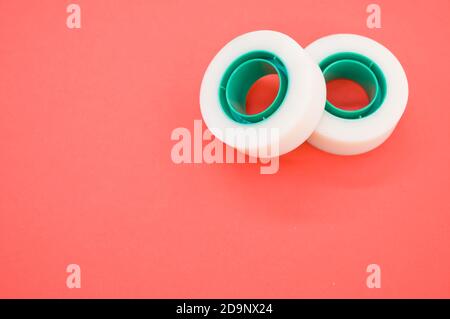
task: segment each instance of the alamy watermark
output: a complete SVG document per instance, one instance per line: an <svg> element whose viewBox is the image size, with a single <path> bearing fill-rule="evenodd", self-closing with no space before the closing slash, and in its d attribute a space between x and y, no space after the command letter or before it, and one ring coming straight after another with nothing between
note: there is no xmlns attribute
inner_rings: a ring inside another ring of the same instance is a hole
<svg viewBox="0 0 450 319"><path fill-rule="evenodd" d="M381 9L380 5L376 4L369 4L366 9L366 12L370 14L367 18L366 22L366 26L370 29L380 29L381 27Z"/></svg>
<svg viewBox="0 0 450 319"><path fill-rule="evenodd" d="M69 4L66 9L66 12L69 13L66 20L66 26L70 29L80 29L81 27L81 9L79 5L77 4Z"/></svg>
<svg viewBox="0 0 450 319"><path fill-rule="evenodd" d="M76 288L81 288L81 269L79 265L75 264L69 264L66 268L66 272L70 274L66 277L66 284L67 288L71 289Z"/></svg>
<svg viewBox="0 0 450 319"><path fill-rule="evenodd" d="M371 289L376 288L381 288L381 267L377 264L369 264L366 269L366 272L370 274L369 275L366 279L366 283L367 287Z"/></svg>
<svg viewBox="0 0 450 319"><path fill-rule="evenodd" d="M194 120L192 134L190 129L183 127L175 128L171 133L171 140L177 142L172 146L171 153L171 158L174 163L179 164L203 163L210 164L255 163L260 163L260 174L275 174L279 169L279 128L257 128L253 127L243 128L239 128L213 129L214 136L209 129L203 130L203 125L201 120ZM225 146L222 140L233 141L234 145L238 145L247 150L247 155L230 147Z"/></svg>

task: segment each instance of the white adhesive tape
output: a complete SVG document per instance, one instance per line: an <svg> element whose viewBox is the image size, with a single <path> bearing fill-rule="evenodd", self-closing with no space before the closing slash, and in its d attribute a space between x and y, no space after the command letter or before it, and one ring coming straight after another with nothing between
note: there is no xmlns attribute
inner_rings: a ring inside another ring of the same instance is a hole
<svg viewBox="0 0 450 319"><path fill-rule="evenodd" d="M323 113L326 99L326 88L323 76L318 66L293 39L284 34L273 31L256 31L239 36L223 47L213 59L205 72L200 91L200 103L202 116L207 126L214 135L225 143L247 154L256 154L260 157L272 157L284 154L294 149L305 141L311 134L317 125ZM262 114L251 116L245 115L245 98L249 88L258 78L270 73L279 75L280 81L280 87L277 97L269 108ZM278 131L277 138L258 138L259 144L255 145L241 138L223 133L228 129L236 130L254 128L257 135L264 131L274 129ZM267 147L271 149L269 156L259 153L258 149Z"/></svg>
<svg viewBox="0 0 450 319"><path fill-rule="evenodd" d="M372 99L377 99L366 113L352 118L351 113L342 115L340 111L334 113L327 107L320 122L308 142L320 149L327 152L340 155L351 155L363 153L371 150L382 144L391 134L404 112L408 98L408 83L404 70L395 56L386 48L374 40L359 35L345 34L337 34L321 38L310 44L305 50L324 71L332 64L341 60L361 60L351 63L361 62L377 76L378 93L374 88L369 95ZM335 72L331 72L333 78L339 77L339 72L348 73L352 66L346 68L341 65L341 69L335 68ZM356 68L353 73L357 73Z"/></svg>

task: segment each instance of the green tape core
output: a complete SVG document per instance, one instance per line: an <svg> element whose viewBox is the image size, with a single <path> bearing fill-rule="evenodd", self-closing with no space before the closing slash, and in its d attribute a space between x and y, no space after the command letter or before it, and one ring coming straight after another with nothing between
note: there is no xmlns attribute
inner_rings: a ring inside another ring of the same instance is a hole
<svg viewBox="0 0 450 319"><path fill-rule="evenodd" d="M356 82L362 86L367 93L370 100L369 104L362 108L357 110L345 110L335 106L327 100L325 108L328 112L338 117L346 119L355 119L362 118L374 113L382 104L386 95L386 79L380 67L370 59L360 54L349 52L342 52L330 56L323 60L319 65L324 75L326 82L338 79L347 79Z"/></svg>
<svg viewBox="0 0 450 319"><path fill-rule="evenodd" d="M286 69L280 59L273 54L263 51L255 51L246 54L234 61L227 69L222 78L219 91L219 99L223 110L231 119L240 123L254 123L262 121L266 119L274 113L280 106L285 98L288 86L288 77ZM277 95L271 104L261 112L250 115L246 113L246 99L248 92L254 83L259 79L269 74L277 74L279 78L279 87Z"/></svg>

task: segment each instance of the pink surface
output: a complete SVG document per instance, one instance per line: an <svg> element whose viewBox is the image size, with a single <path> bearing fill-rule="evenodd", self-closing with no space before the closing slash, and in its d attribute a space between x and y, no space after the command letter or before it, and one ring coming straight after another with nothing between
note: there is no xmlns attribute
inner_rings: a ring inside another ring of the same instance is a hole
<svg viewBox="0 0 450 319"><path fill-rule="evenodd" d="M450 297L450 148L450 110L448 100L450 1L376 1L382 7L382 29L366 28L366 1L172 1L78 0L82 11L82 29L70 30L65 25L67 1L26 1L0 0L0 297L364 297ZM174 164L170 158L172 129L179 127L193 128L193 119L201 119L198 101L201 78L211 59L222 46L238 34L259 29L274 29L288 34L304 46L324 35L346 32L367 35L388 47L403 64L411 87L408 108L392 137L377 150L354 158L329 155L306 144L280 159L280 171L274 175L259 175L259 164ZM366 266L372 262L381 266L382 289L366 288ZM66 288L66 265L79 264L82 271L82 289Z"/></svg>

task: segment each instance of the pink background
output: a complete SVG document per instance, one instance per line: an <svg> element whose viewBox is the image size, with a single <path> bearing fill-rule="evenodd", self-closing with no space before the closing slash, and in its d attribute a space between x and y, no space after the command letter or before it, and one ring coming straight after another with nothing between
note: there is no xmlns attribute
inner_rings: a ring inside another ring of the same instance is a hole
<svg viewBox="0 0 450 319"><path fill-rule="evenodd" d="M72 0L82 8L82 29L72 31L65 26L67 1L0 1L0 297L286 297L450 297L450 148L450 109L448 101L450 1L375 1L382 7L382 29L371 30L366 27L366 1L272 1L152 1ZM393 135L383 146L365 155L350 157L331 156L306 144L281 159L279 173L269 176L259 175L259 164L216 165L198 164L175 165L170 158L172 130L177 127L193 128L193 120L201 118L198 101L200 81L210 60L221 47L238 34L259 29L274 29L288 34L304 46L324 35L347 32L369 36L387 46L401 61L409 78L410 98L407 110ZM82 289L67 289L65 267L72 262L82 266ZM374 263L382 266L382 289L366 288L366 265Z"/></svg>

